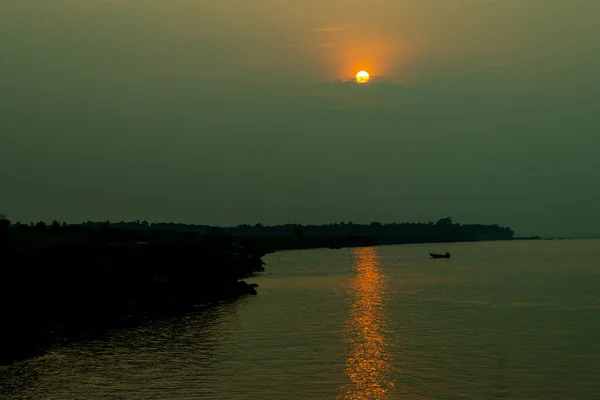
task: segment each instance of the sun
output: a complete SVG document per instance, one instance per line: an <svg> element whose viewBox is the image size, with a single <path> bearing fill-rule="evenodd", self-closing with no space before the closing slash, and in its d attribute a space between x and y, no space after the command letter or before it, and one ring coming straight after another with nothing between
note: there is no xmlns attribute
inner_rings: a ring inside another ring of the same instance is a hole
<svg viewBox="0 0 600 400"><path fill-rule="evenodd" d="M369 73L363 70L364 71L359 71L356 75L356 81L359 83L368 83L370 78Z"/></svg>

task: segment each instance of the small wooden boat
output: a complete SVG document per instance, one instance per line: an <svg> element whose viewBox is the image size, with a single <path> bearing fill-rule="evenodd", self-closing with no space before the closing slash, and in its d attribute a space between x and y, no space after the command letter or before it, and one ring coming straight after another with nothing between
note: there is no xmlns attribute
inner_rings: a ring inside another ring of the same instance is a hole
<svg viewBox="0 0 600 400"><path fill-rule="evenodd" d="M445 254L441 254L429 253L432 259L436 259L445 258L449 259L451 257L450 253L446 252Z"/></svg>

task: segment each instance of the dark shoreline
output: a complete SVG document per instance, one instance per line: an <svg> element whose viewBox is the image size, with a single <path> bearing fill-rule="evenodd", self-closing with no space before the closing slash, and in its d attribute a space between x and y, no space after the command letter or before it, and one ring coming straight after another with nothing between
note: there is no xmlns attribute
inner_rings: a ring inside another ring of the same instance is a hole
<svg viewBox="0 0 600 400"><path fill-rule="evenodd" d="M45 348L60 340L92 332L101 332L128 319L132 321L158 315L169 315L182 311L191 311L194 307L256 294L256 285L244 281L265 270L261 258L265 253L252 243L220 237L173 237L169 235L169 240L126 244L91 243L79 244L49 244L37 237L28 243L22 240L11 240L10 246L3 249L1 269L2 275L0 299L4 309L0 319L3 328L0 333L0 366L41 354Z"/></svg>

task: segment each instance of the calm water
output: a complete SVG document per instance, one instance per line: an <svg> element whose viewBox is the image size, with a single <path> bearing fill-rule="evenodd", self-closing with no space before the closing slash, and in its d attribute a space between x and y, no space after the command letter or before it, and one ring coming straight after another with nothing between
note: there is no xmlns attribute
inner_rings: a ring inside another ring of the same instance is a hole
<svg viewBox="0 0 600 400"><path fill-rule="evenodd" d="M584 240L395 246L373 248L284 252L267 256L269 274L255 280L261 285L259 295L206 312L148 323L138 329L111 331L104 341L78 342L4 372L0 382L0 399L164 399L498 399L599 399L600 384L600 241ZM428 260L427 252L448 250L455 256L450 260Z"/></svg>

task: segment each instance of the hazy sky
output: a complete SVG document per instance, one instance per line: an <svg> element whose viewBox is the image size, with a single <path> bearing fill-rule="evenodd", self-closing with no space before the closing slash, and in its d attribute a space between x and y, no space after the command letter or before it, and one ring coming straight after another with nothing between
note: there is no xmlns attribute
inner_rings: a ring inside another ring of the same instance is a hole
<svg viewBox="0 0 600 400"><path fill-rule="evenodd" d="M600 23L600 0L131 0L1 0L0 5L0 210L14 220L127 220L140 219L223 225L260 222L264 224L435 220L448 215L462 223L496 223L512 227L519 234L600 234ZM365 86L348 81L361 68L376 76Z"/></svg>

